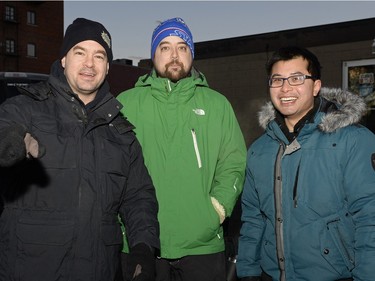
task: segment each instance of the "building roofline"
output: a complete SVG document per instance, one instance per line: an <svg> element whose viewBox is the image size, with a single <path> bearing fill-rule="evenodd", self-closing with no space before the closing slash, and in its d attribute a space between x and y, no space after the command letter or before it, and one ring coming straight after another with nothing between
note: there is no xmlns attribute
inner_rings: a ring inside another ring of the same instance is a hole
<svg viewBox="0 0 375 281"><path fill-rule="evenodd" d="M368 18L359 20L314 26L259 34L200 42L195 43L195 60L203 59L265 52L273 51L282 46L291 45L295 45L308 48L316 46L337 44L369 40L373 40L375 35L375 18Z"/></svg>

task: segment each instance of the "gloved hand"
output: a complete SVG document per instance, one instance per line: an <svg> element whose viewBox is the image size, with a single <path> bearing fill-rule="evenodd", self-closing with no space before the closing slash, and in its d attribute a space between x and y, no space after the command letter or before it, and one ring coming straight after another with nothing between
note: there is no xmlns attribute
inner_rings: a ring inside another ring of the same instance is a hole
<svg viewBox="0 0 375 281"><path fill-rule="evenodd" d="M134 281L155 281L155 257L152 249L148 245L141 243L130 249L126 272L125 276L127 281L129 280Z"/></svg>
<svg viewBox="0 0 375 281"><path fill-rule="evenodd" d="M27 157L35 157L33 158L41 157L45 152L45 148L39 145L37 141L30 134L26 132L25 128L20 125L15 125L0 129L0 167L9 167L23 160Z"/></svg>
<svg viewBox="0 0 375 281"><path fill-rule="evenodd" d="M26 134L26 130L22 126L16 125L0 129L0 167L9 167L26 158L26 148L24 138Z"/></svg>

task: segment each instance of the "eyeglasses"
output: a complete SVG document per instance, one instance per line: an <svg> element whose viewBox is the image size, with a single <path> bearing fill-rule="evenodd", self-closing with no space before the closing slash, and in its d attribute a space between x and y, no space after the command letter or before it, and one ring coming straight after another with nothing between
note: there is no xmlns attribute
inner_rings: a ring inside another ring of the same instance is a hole
<svg viewBox="0 0 375 281"><path fill-rule="evenodd" d="M269 87L274 88L282 87L284 83L285 80L287 80L290 86L296 86L304 84L305 80L308 79L315 79L311 76L307 75L301 75L303 74L299 75L293 75L286 78L278 77L273 77L269 79Z"/></svg>

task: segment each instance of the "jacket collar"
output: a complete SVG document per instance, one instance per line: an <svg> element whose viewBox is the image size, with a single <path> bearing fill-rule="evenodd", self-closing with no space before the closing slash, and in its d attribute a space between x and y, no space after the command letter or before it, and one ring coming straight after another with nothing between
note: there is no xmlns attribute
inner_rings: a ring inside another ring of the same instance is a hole
<svg viewBox="0 0 375 281"><path fill-rule="evenodd" d="M176 83L172 83L169 79L165 78L158 77L154 68L150 73L140 77L134 87L151 87L152 95L159 100L168 100L169 102L185 100L190 98L194 93L194 89L197 87L208 87L207 81L204 75L193 67L191 71L189 76L180 80ZM177 95L174 94L176 91Z"/></svg>
<svg viewBox="0 0 375 281"><path fill-rule="evenodd" d="M351 93L337 88L328 88L322 87L319 96L320 101L319 108L315 114L315 118L322 115L319 113L324 113L321 118L318 125L319 129L324 132L329 133L333 132L340 128L359 123L362 117L366 112L366 105L363 99L357 95ZM258 120L261 127L266 129L270 122L276 119L276 111L271 102L264 105L258 115ZM329 101L336 105L335 107L329 106Z"/></svg>

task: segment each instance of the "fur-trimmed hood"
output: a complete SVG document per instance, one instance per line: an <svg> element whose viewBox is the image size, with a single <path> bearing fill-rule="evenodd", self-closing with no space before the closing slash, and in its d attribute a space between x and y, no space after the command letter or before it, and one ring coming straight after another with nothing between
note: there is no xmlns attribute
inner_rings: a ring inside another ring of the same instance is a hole
<svg viewBox="0 0 375 281"><path fill-rule="evenodd" d="M319 129L325 132L329 133L341 128L358 123L366 112L366 104L362 98L350 92L336 88L329 88L323 87L320 91L319 96L336 104L338 109L327 113L322 119L319 125ZM261 127L265 129L270 122L275 119L275 109L271 102L264 105L258 115L258 120Z"/></svg>

